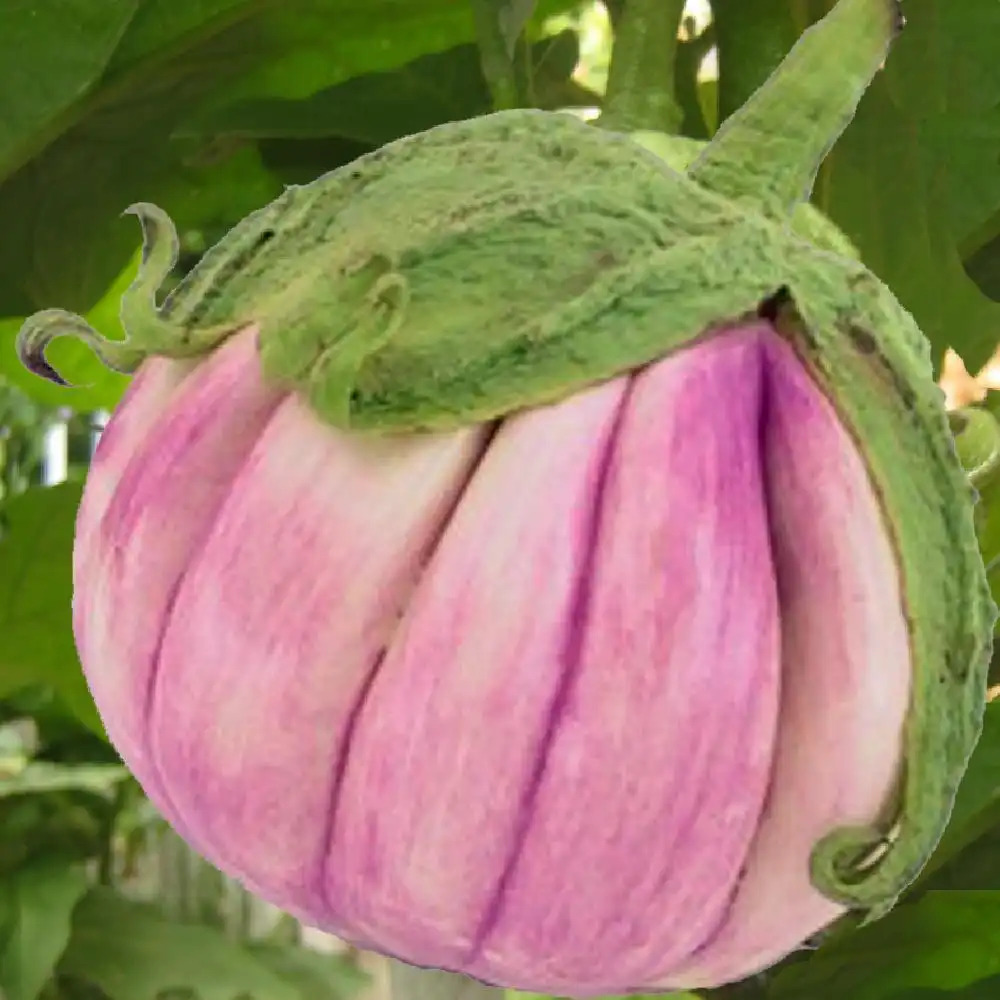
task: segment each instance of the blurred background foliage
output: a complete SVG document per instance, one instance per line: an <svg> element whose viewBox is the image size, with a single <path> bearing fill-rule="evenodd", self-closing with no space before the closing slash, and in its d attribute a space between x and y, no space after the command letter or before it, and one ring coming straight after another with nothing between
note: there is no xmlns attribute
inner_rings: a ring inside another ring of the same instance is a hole
<svg viewBox="0 0 1000 1000"><path fill-rule="evenodd" d="M132 201L156 201L176 219L183 240L178 279L236 222L292 184L305 183L396 137L492 109L469 3L450 0L46 0L0 4L0 1000L154 1000L160 998L322 1000L379 995L385 984L381 964L264 906L192 855L165 827L109 746L79 670L70 628L72 534L82 480L101 426L127 384L77 343L54 344L51 358L78 388L60 389L31 376L16 361L12 339L26 314L52 305L83 312L100 331L119 337L118 298L137 268L138 228L119 214ZM869 266L891 286L927 333L951 405L969 402L1000 386L1000 366L990 362L1000 336L1000 8L996 0L907 0L908 28L820 173L813 201L850 235ZM855 932L847 921L775 970L716 994L770 1000L911 1000L947 996L983 1000L1000 995L1000 702L994 702L945 840L898 910L872 927ZM680 31L674 78L683 134L705 139L763 81L802 31L832 5L828 0L708 0L689 3ZM600 108L621 0L501 0L528 54L534 104L590 117Z"/></svg>

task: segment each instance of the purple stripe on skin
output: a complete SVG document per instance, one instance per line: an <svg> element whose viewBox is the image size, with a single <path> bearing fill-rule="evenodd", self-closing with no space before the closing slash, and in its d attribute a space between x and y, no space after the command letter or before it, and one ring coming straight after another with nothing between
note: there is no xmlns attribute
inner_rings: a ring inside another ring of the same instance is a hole
<svg viewBox="0 0 1000 1000"><path fill-rule="evenodd" d="M552 741L528 835L493 930L472 973L517 984L521 969L532 969L531 987L559 995L602 995L642 981L665 962L683 960L717 929L728 910L765 798L773 750L779 688L777 613L757 440L761 365L753 331L718 338L637 374L612 462L598 532L589 610L570 700Z"/></svg>
<svg viewBox="0 0 1000 1000"><path fill-rule="evenodd" d="M595 481L587 499L587 510L581 521L582 540L580 546L583 558L575 584L575 591L567 617L564 647L561 651L559 677L549 709L544 736L536 754L536 760L521 803L513 844L482 921L477 929L470 955L463 964L470 968L479 962L486 942L491 940L508 898L508 888L526 845L548 760L556 733L565 720L576 678L581 666L583 642L592 607L593 586L598 549L602 507L606 497L611 468L619 442L624 414L628 406L632 380L623 380L625 388L601 448Z"/></svg>
<svg viewBox="0 0 1000 1000"><path fill-rule="evenodd" d="M151 720L152 750L163 773L169 774L172 799L223 869L245 877L269 900L358 941L367 939L340 911L338 898L327 899L320 875L326 856L326 835L354 716L363 707L369 682L392 635L426 556L479 454L486 430L380 441L335 431L319 422L298 398L290 398L280 407L243 464L202 545L193 553L165 635Z"/></svg>
<svg viewBox="0 0 1000 1000"><path fill-rule="evenodd" d="M910 691L911 662L898 571L866 468L829 402L822 396L786 343L772 333L761 338L769 387L763 448L766 462L771 533L781 597L784 656L780 734L771 796L730 918L712 942L682 968L662 968L655 985L695 987L743 978L774 963L844 911L810 886L807 863L813 844L834 826L871 823L879 814L896 776Z"/></svg>
<svg viewBox="0 0 1000 1000"><path fill-rule="evenodd" d="M162 774L149 754L149 702L157 668L158 647L174 593L244 458L280 399L280 394L261 385L252 335L248 332L233 338L193 372L171 394L156 418L119 467L112 494L102 513L98 506L92 510L77 577L78 589L93 588L83 630L88 648L82 655L92 692L120 752L157 807L201 849L200 831L172 806L170 786L172 775ZM117 426L105 446L105 457L116 451ZM136 404L146 396L138 392L133 398Z"/></svg>
<svg viewBox="0 0 1000 1000"><path fill-rule="evenodd" d="M100 526L125 470L151 429L162 416L191 368L174 362L155 360L144 364L131 381L109 424L102 434L87 476L86 487L77 513L73 555L73 628L77 648L106 730L117 747L130 746L127 757L135 760L143 751L127 743L128 737L120 723L121 701L104 676L117 662L111 651L115 616L126 612L126 608L114 608L106 591L111 581L108 575ZM165 801L166 796L157 777L149 773L142 781L154 799ZM183 834L188 833L175 815L171 819ZM127 672L129 665L118 665Z"/></svg>
<svg viewBox="0 0 1000 1000"><path fill-rule="evenodd" d="M547 729L580 568L586 556L581 530L623 387L606 386L559 408L510 420L497 435L421 580L399 634L379 673L355 732L331 843L327 888L370 937L376 929L383 946L412 961L453 967L465 960L515 843L526 787Z"/></svg>

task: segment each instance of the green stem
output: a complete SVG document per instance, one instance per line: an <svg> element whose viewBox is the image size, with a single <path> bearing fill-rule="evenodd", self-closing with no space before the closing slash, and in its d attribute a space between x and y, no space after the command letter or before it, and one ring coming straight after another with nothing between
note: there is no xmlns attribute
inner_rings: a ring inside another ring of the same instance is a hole
<svg viewBox="0 0 1000 1000"><path fill-rule="evenodd" d="M602 127L623 132L648 130L674 134L682 119L682 111L675 95L675 75L674 68L680 22L685 4L684 0L626 0L615 35L603 112L599 122Z"/></svg>
<svg viewBox="0 0 1000 1000"><path fill-rule="evenodd" d="M481 66L491 94L494 110L502 110L530 106L530 96L527 92L526 81L528 74L516 65L515 56L518 45L511 44L504 29L503 12L508 0L472 0L473 10L480 52ZM516 55L524 59L523 39L518 40L523 50Z"/></svg>
<svg viewBox="0 0 1000 1000"><path fill-rule="evenodd" d="M115 880L114 862L115 858L115 836L119 817L127 803L128 790L124 782L116 787L113 799L102 821L101 846L98 858L98 883L102 886L113 887Z"/></svg>
<svg viewBox="0 0 1000 1000"><path fill-rule="evenodd" d="M391 1000L503 1000L504 991L459 974L418 968L392 959L390 963Z"/></svg>
<svg viewBox="0 0 1000 1000"><path fill-rule="evenodd" d="M763 213L779 219L787 219L795 205L809 198L819 166L835 141L849 124L868 85L884 61L890 45L902 25L898 0L841 0L826 17L805 32L772 76L722 127L688 173L694 180L728 198L752 200Z"/></svg>
<svg viewBox="0 0 1000 1000"><path fill-rule="evenodd" d="M526 107L537 107L537 102L535 90L534 69L532 47L526 36L522 33L517 40L513 57L515 78L521 106Z"/></svg>
<svg viewBox="0 0 1000 1000"><path fill-rule="evenodd" d="M678 131L680 135L706 141L718 126L718 113L711 122L706 119L700 100L698 74L703 60L716 42L714 23L710 23L702 32L677 46L675 64L675 76L676 98L684 113Z"/></svg>

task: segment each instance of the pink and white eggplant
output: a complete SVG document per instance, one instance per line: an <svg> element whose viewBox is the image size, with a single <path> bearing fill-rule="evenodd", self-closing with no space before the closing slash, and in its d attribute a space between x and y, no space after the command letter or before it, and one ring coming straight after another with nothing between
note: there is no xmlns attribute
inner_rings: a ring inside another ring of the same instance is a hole
<svg viewBox="0 0 1000 1000"><path fill-rule="evenodd" d="M104 434L87 482L76 534L74 624L82 664L111 739L159 809L198 852L276 905L367 948L503 986L570 996L717 985L768 967L849 909L877 918L917 875L939 838L980 727L994 611L974 535L972 505L921 333L885 287L858 261L787 223L899 28L889 0L843 0L681 174L631 139L555 113L511 110L413 135L280 198L236 227L158 307L155 292L174 264L177 239L167 216L150 205L134 206L146 232L143 265L122 306L128 341L104 341L78 318L50 309L27 322L19 342L26 363L55 379L43 353L52 337L73 332L135 380Z"/></svg>

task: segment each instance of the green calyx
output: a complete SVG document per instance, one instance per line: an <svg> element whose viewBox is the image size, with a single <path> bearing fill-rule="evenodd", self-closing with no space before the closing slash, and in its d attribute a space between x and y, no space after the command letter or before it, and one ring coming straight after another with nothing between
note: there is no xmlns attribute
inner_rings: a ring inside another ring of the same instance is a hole
<svg viewBox="0 0 1000 1000"><path fill-rule="evenodd" d="M989 410L974 405L952 412L949 416L949 422L956 445L958 456L972 486L977 489L1000 477L1000 425Z"/></svg>
<svg viewBox="0 0 1000 1000"><path fill-rule="evenodd" d="M136 206L145 234L143 267L121 306L127 341L106 342L78 318L50 310L28 320L17 343L27 365L52 378L43 350L55 335L81 335L115 368L130 372L147 356L197 357L247 325L256 325L263 373L305 397L319 417L338 427L371 432L440 430L496 419L518 409L549 403L683 349L735 320L767 314L829 398L865 457L899 561L911 634L914 677L903 774L894 807L879 826L834 831L814 849L812 881L829 898L877 917L917 875L944 829L959 780L980 732L994 613L976 540L970 495L920 332L886 287L861 264L844 236L804 205L822 159L850 118L902 22L893 0L843 0L803 37L774 75L704 148L652 150L648 134L632 138L556 113L517 109L443 126L397 141L304 187L294 187L234 228L158 307L155 294L173 264L177 240L168 217L150 205Z"/></svg>
<svg viewBox="0 0 1000 1000"><path fill-rule="evenodd" d="M975 522L980 551L984 562L994 599L1000 598L1000 420L1000 394L990 391L982 404L963 408L949 414L949 420L955 440L958 455L978 499L975 511Z"/></svg>
<svg viewBox="0 0 1000 1000"><path fill-rule="evenodd" d="M113 341L102 336L81 316L58 309L43 310L28 318L18 333L16 347L20 360L31 371L60 385L70 385L46 360L45 351L51 341L62 336L74 336L88 344L107 367L122 374L132 374L147 357L160 355L173 358L195 358L213 349L233 331L228 327L218 330L194 326L180 327L166 320L157 306L156 295L177 262L179 243L174 225L162 210L148 203L136 203L122 213L138 216L142 228L143 240L139 273L122 297L120 319L128 335L127 341Z"/></svg>
<svg viewBox="0 0 1000 1000"><path fill-rule="evenodd" d="M861 255L847 236L807 200L793 206L789 222L792 231L802 239L818 247L843 256L859 260ZM653 131L641 130L630 134L632 140L659 157L671 168L682 173L688 170L709 144L705 141Z"/></svg>
<svg viewBox="0 0 1000 1000"><path fill-rule="evenodd" d="M583 125L561 114L518 109L445 126L400 140L304 187L293 188L234 228L158 308L154 295L176 260L176 234L166 214L149 204L132 206L144 229L143 266L121 303L125 342L106 341L79 318L51 309L28 319L17 341L24 363L40 374L60 380L43 355L49 341L65 334L84 338L112 368L129 373L147 356L198 357L247 324L258 325L264 373L304 394L320 416L337 426L380 431L434 429L492 419L514 410L550 402L675 351L720 321L752 314L796 273L798 237L818 233L787 231L787 221L806 198L822 157L851 116L900 24L895 0L841 0L830 14L805 34L773 76L681 174L665 169L622 136ZM648 113L633 100L635 85L657 70L641 40L654 28L668 39L678 12L645 0L631 0L622 30L632 24L637 60L618 59L611 111L638 119ZM661 319L669 296L671 320Z"/></svg>

